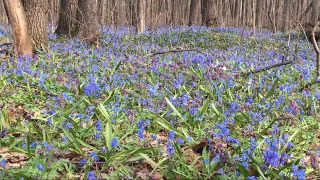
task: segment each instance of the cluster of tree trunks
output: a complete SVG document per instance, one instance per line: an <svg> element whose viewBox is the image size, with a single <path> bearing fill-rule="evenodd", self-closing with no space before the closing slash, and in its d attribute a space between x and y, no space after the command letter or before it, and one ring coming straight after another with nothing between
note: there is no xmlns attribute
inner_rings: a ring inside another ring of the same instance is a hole
<svg viewBox="0 0 320 180"><path fill-rule="evenodd" d="M146 5L145 10L145 22L146 26L154 27L164 25L186 25L190 24L199 25L208 25L206 12L212 13L213 21L215 26L233 26L265 28L269 28L275 31L284 30L295 28L299 28L296 22L296 18L302 24L313 23L315 18L314 13L319 7L319 0L144 0ZM139 0L98 0L98 9L99 23L105 25L123 26L138 25L134 20L137 16L137 11ZM48 15L49 23L53 25L61 25L59 20L61 12L72 12L62 8L68 2L77 4L78 0L50 0L48 4ZM4 9L2 1L0 0L0 22L6 22L7 18ZM69 16L76 18L76 9ZM67 30L62 33L66 34L71 32ZM206 10L209 6L213 10ZM189 6L192 4L196 4L196 6ZM190 16L194 18L192 21ZM213 5L206 5L208 3ZM192 13L194 11L197 13Z"/></svg>
<svg viewBox="0 0 320 180"><path fill-rule="evenodd" d="M311 27L316 23L319 18L320 0L308 0L304 1L298 0L194 0L89 0L19 0L12 1L8 0L3 0L4 4L0 3L0 9L6 9L6 13L13 28L16 39L15 48L20 51L27 49L23 44L29 43L28 39L31 38L31 48L35 50L40 49L46 49L48 42L48 30L47 28L50 23L53 25L57 22L56 34L71 37L75 37L90 43L96 42L99 36L99 24L126 25L132 25L136 26L137 33L143 33L147 25L152 29L157 25L205 25L209 27L229 25L234 26L249 26L255 28L263 28L270 27L275 31L279 29L283 31L287 31L291 29L299 23L307 22L312 25L304 27ZM312 32L307 30L307 35ZM26 50L26 55L31 53ZM18 3L12 6L12 2ZM27 23L20 23L25 20ZM18 55L23 52L17 52ZM18 5L22 2L22 6ZM27 27L28 31L24 31ZM29 33L30 37L26 37Z"/></svg>

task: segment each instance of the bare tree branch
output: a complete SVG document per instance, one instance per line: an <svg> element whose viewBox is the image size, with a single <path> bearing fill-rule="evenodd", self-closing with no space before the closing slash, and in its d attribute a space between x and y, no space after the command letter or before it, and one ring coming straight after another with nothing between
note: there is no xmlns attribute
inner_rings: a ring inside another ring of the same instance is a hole
<svg viewBox="0 0 320 180"><path fill-rule="evenodd" d="M274 68L279 67L286 65L289 65L293 63L293 61L285 61L287 62L283 62L268 66L263 68L248 72L238 74L237 76L244 77L246 77L250 75L250 74L254 74L266 71Z"/></svg>
<svg viewBox="0 0 320 180"><path fill-rule="evenodd" d="M162 54L175 53L184 52L193 51L197 52L201 54L206 54L200 51L201 50L193 49L175 49L177 50L172 50L157 52L151 53L144 55L147 57L149 57Z"/></svg>

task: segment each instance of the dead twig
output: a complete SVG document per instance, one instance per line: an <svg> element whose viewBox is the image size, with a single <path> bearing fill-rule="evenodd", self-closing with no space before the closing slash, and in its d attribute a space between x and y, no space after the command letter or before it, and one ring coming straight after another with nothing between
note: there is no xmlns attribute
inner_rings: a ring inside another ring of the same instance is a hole
<svg viewBox="0 0 320 180"><path fill-rule="evenodd" d="M309 83L308 83L304 86L299 89L300 93L301 92L306 89L307 89L316 84L319 84L320 82L320 78L318 78L314 80Z"/></svg>
<svg viewBox="0 0 320 180"><path fill-rule="evenodd" d="M11 43L2 43L4 44L0 44L0 47L5 46L11 46L13 44Z"/></svg>
<svg viewBox="0 0 320 180"><path fill-rule="evenodd" d="M307 88L311 87L312 85L320 83L320 50L317 43L315 36L315 32L316 32L318 27L320 23L320 21L317 21L314 26L311 32L312 38L312 44L316 53L316 63L317 61L316 68L316 77L317 75L316 79L311 82L306 84L305 86L300 89L300 91L302 91Z"/></svg>
<svg viewBox="0 0 320 180"><path fill-rule="evenodd" d="M317 21L312 30L312 42L314 49L316 53L316 57L317 65L316 70L317 70L316 74L318 78L320 75L320 52L315 36L315 32L316 32L318 27L320 23L320 21Z"/></svg>
<svg viewBox="0 0 320 180"><path fill-rule="evenodd" d="M286 65L292 64L294 62L292 61L285 61L287 62L283 62L279 63L269 66L263 68L248 72L238 74L238 76L242 77L246 77L250 75L250 74L254 74L266 71L270 69Z"/></svg>
<svg viewBox="0 0 320 180"><path fill-rule="evenodd" d="M151 57L157 55L172 53L176 53L185 52L193 51L197 52L201 54L205 54L206 53L199 51L201 50L193 49L177 49L175 50L162 51L158 52L151 53L144 55L147 57Z"/></svg>

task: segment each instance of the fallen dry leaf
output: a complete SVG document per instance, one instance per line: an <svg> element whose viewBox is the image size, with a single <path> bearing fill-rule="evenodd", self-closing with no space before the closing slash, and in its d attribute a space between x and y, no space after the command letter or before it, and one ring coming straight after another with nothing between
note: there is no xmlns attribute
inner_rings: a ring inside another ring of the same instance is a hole
<svg viewBox="0 0 320 180"><path fill-rule="evenodd" d="M157 180L163 179L162 178L162 176L160 172L158 171L157 171L153 173L152 178L152 179Z"/></svg>

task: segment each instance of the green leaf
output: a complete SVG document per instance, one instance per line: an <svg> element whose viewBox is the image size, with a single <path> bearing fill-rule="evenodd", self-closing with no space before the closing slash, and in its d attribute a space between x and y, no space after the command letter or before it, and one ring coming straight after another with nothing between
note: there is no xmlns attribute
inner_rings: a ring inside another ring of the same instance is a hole
<svg viewBox="0 0 320 180"><path fill-rule="evenodd" d="M167 103L178 117L183 121L181 122L185 122L186 124L187 121L175 107L168 98L165 97L165 99Z"/></svg>
<svg viewBox="0 0 320 180"><path fill-rule="evenodd" d="M68 138L69 139L70 139L72 144L74 145L75 149L78 153L83 154L83 150L81 148L79 143L75 137L67 130L64 128L62 128L62 129L64 133Z"/></svg>
<svg viewBox="0 0 320 180"><path fill-rule="evenodd" d="M106 145L109 150L111 150L112 146L111 147L112 137L112 126L110 122L108 122L105 127L105 131L104 134Z"/></svg>
<svg viewBox="0 0 320 180"><path fill-rule="evenodd" d="M238 163L238 168L240 172L244 177L245 179L251 174L249 172L243 165L239 164Z"/></svg>
<svg viewBox="0 0 320 180"><path fill-rule="evenodd" d="M168 161L168 158L165 158L163 159L157 163L152 172L153 174L159 167L160 166L167 161Z"/></svg>
<svg viewBox="0 0 320 180"><path fill-rule="evenodd" d="M157 163L152 160L149 156L143 153L139 153L139 155L147 161L148 161L148 162L152 167L156 167Z"/></svg>

